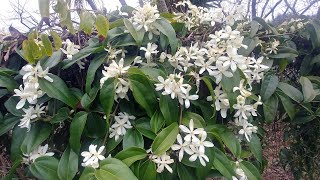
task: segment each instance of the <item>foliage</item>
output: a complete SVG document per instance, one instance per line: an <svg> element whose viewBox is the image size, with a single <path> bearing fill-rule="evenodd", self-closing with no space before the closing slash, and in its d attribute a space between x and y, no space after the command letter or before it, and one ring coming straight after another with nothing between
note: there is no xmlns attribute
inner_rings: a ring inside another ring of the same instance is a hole
<svg viewBox="0 0 320 180"><path fill-rule="evenodd" d="M9 139L8 148L16 169L20 165L25 171L25 177L44 179L184 179L215 177L225 177L229 179L262 179L261 174L265 166L260 139L264 138L261 126L266 122L270 123L280 116L292 123L292 128L287 134L299 132L292 130L312 124L316 130L320 110L317 107L320 81L316 69L320 63L319 58L320 34L318 21L299 20L283 27L275 28L258 17L249 23L244 19L241 5L231 11L230 5L224 2L212 11L192 5L189 1L180 2L177 6L183 6L187 11L170 14L159 14L156 7L148 4L136 9L129 7L120 9L125 13L113 12L113 16L82 10L78 15L81 21L79 27L72 23L71 12L67 1L58 0L53 9L60 19L60 25L65 31L33 29L21 39L0 42L0 50L7 54L1 59L0 78L0 136ZM284 75L289 70L294 69L299 66L299 78L286 79ZM312 177L315 165L305 166L305 161L300 161ZM41 15L48 20L47 9L41 9ZM40 1L39 6L47 8L49 1ZM284 154L287 159L292 153L287 150ZM298 136L312 136L303 131ZM293 143L293 147L298 147L303 144ZM312 143L306 139L304 143ZM7 178L13 177L12 172Z"/></svg>

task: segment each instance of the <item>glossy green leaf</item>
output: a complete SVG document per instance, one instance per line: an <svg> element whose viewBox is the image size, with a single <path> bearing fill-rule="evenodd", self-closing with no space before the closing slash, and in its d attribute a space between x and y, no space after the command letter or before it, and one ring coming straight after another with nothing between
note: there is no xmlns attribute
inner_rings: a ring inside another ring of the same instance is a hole
<svg viewBox="0 0 320 180"><path fill-rule="evenodd" d="M179 114L179 109L178 100L176 99L170 99L172 98L168 95L161 95L159 104L161 112L165 120L166 125L169 125L175 122L178 122Z"/></svg>
<svg viewBox="0 0 320 180"><path fill-rule="evenodd" d="M294 119L296 112L296 110L294 104L293 104L291 99L282 92L277 92L278 97L279 97L284 108L290 118L290 119Z"/></svg>
<svg viewBox="0 0 320 180"><path fill-rule="evenodd" d="M241 148L239 140L236 137L233 132L226 128L225 129L225 130L219 134L220 136L220 137L224 143L232 153L235 157L239 157L241 153Z"/></svg>
<svg viewBox="0 0 320 180"><path fill-rule="evenodd" d="M70 137L69 141L71 149L78 154L80 150L81 143L80 141L82 133L86 123L88 114L85 112L78 112L74 117L71 123L70 128Z"/></svg>
<svg viewBox="0 0 320 180"><path fill-rule="evenodd" d="M270 98L270 97L275 91L278 85L279 81L277 76L273 74L269 74L265 76L262 82L260 93L261 96L263 101L264 101Z"/></svg>
<svg viewBox="0 0 320 180"><path fill-rule="evenodd" d="M64 81L57 76L52 74L48 75L53 79L53 82L50 82L43 78L39 78L38 80L41 90L42 90L47 93L47 94L49 97L57 99L63 102L73 108L75 108L78 102L77 98L71 93Z"/></svg>
<svg viewBox="0 0 320 180"><path fill-rule="evenodd" d="M107 35L109 28L109 23L108 19L104 16L100 14L98 16L97 14L96 21L96 26L98 33L99 37L100 35L106 38L107 36Z"/></svg>
<svg viewBox="0 0 320 180"><path fill-rule="evenodd" d="M6 88L10 91L13 91L18 85L16 81L15 82L14 78L6 74L2 73L0 73L0 87L2 87Z"/></svg>
<svg viewBox="0 0 320 180"><path fill-rule="evenodd" d="M252 136L250 140L249 145L250 149L253 154L261 164L262 162L262 146L260 140L260 139L256 134L252 134Z"/></svg>
<svg viewBox="0 0 320 180"><path fill-rule="evenodd" d="M100 102L103 108L104 112L108 120L108 118L110 114L114 103L115 91L115 80L113 79L109 79L105 81L100 91Z"/></svg>
<svg viewBox="0 0 320 180"><path fill-rule="evenodd" d="M186 166L180 163L178 163L177 166L177 172L180 179L181 180L192 180L196 179L195 174L194 176L193 171L194 169L189 168L191 167L186 167Z"/></svg>
<svg viewBox="0 0 320 180"><path fill-rule="evenodd" d="M147 155L146 151L144 149L136 147L132 147L125 149L121 151L115 155L115 158L120 160L128 166L130 166L135 162L139 160L143 159L148 156Z"/></svg>
<svg viewBox="0 0 320 180"><path fill-rule="evenodd" d="M162 128L165 123L165 122L164 118L161 112L158 111L157 110L151 118L150 122L151 128L154 133L156 133Z"/></svg>
<svg viewBox="0 0 320 180"><path fill-rule="evenodd" d="M194 127L197 128L203 128L205 126L205 122L203 118L199 115L195 113L188 111L184 111L182 117L182 124L186 126L189 126L189 123L191 119L193 119Z"/></svg>
<svg viewBox="0 0 320 180"><path fill-rule="evenodd" d="M102 138L104 137L106 133L109 129L108 121L102 118L102 116L97 113L90 112L87 118L87 122L85 128L85 134L87 137L96 138Z"/></svg>
<svg viewBox="0 0 320 180"><path fill-rule="evenodd" d="M51 180L55 180L59 179L57 172L58 166L59 161L56 158L48 156L44 156L36 159L35 162L30 165L30 170L31 172L36 178L41 179Z"/></svg>
<svg viewBox="0 0 320 180"><path fill-rule="evenodd" d="M91 167L86 167L83 171L79 179L80 180L97 180L97 178L95 176L95 169Z"/></svg>
<svg viewBox="0 0 320 180"><path fill-rule="evenodd" d="M4 105L7 110L7 111L16 116L22 116L24 113L22 109L16 109L16 106L19 101L20 101L19 97L11 96L4 104Z"/></svg>
<svg viewBox="0 0 320 180"><path fill-rule="evenodd" d="M62 69L66 69L68 68L82 59L86 58L87 57L93 53L99 48L97 47L93 47L87 46L89 47L86 47L82 49L76 54L72 57L72 60L66 59L62 61Z"/></svg>
<svg viewBox="0 0 320 180"><path fill-rule="evenodd" d="M56 114L54 114L50 121L50 123L55 124L55 123L59 123L69 118L69 113L70 111L68 107L62 107L64 108L60 108Z"/></svg>
<svg viewBox="0 0 320 180"><path fill-rule="evenodd" d="M91 34L93 26L95 22L95 16L91 13L88 11L83 11L80 16L80 21L79 30L83 30L87 35Z"/></svg>
<svg viewBox="0 0 320 180"><path fill-rule="evenodd" d="M162 130L156 137L151 147L152 147L152 152L157 155L160 155L167 151L174 143L176 140L177 135L179 132L179 127L177 123L172 123L172 124Z"/></svg>
<svg viewBox="0 0 320 180"><path fill-rule="evenodd" d="M304 102L310 102L316 97L316 93L311 82L308 78L301 76L299 81L302 87L303 96L304 98Z"/></svg>
<svg viewBox="0 0 320 180"><path fill-rule="evenodd" d="M268 123L274 122L272 121L275 119L278 109L278 101L279 101L277 97L278 96L272 95L268 100L263 103L263 108L265 121Z"/></svg>
<svg viewBox="0 0 320 180"><path fill-rule="evenodd" d="M152 131L150 123L150 119L148 118L142 118L135 120L135 128L144 136L150 139L154 139L156 136L156 134Z"/></svg>
<svg viewBox="0 0 320 180"><path fill-rule="evenodd" d="M8 117L0 118L0 136L1 136L13 128L16 123L18 123L21 118L21 117L10 116L6 116Z"/></svg>
<svg viewBox="0 0 320 180"><path fill-rule="evenodd" d="M134 129L128 129L126 133L123 138L123 149L126 149L132 147L144 148L144 141L142 136L140 132Z"/></svg>
<svg viewBox="0 0 320 180"><path fill-rule="evenodd" d="M140 31L142 30L138 31L136 30L133 25L128 19L124 18L123 21L125 26L128 30L132 36L135 40L138 46L141 46L144 35L145 34L144 31Z"/></svg>
<svg viewBox="0 0 320 180"><path fill-rule="evenodd" d="M222 175L228 179L232 179L232 176L235 176L234 168L232 167L231 162L227 157L225 154L215 147L214 146L215 155L214 162L213 160L213 165Z"/></svg>
<svg viewBox="0 0 320 180"><path fill-rule="evenodd" d="M164 34L168 37L171 48L172 53L176 52L178 45L178 38L177 40L175 31L169 21L163 18L159 18L156 22L153 23L154 27L158 29L160 32Z"/></svg>
<svg viewBox="0 0 320 180"><path fill-rule="evenodd" d="M38 123L32 123L30 130L26 135L20 147L23 153L28 154L34 150L36 148L43 142L48 138L51 133L52 127L50 124L41 122L36 122Z"/></svg>
<svg viewBox="0 0 320 180"><path fill-rule="evenodd" d="M60 49L57 51L53 52L51 56L47 58L41 59L41 61L40 62L43 69L50 68L48 69L55 67L57 65L58 65L59 62L61 62L62 55L62 51Z"/></svg>
<svg viewBox="0 0 320 180"><path fill-rule="evenodd" d="M280 82L279 81L278 88L289 97L294 100L294 101L299 102L303 101L303 96L301 92L299 90L292 86L286 83Z"/></svg>
<svg viewBox="0 0 320 180"><path fill-rule="evenodd" d="M99 180L107 180L105 179L112 180L123 180L127 179L134 180L138 180L137 178L132 172L126 164L119 160L114 158L108 158L100 162L100 169L96 170L95 173L95 177Z"/></svg>
<svg viewBox="0 0 320 180"><path fill-rule="evenodd" d="M72 180L73 178L76 174L78 170L78 160L79 158L77 154L69 147L67 147L67 148L62 155L58 165L57 173L58 171L58 177L62 180Z"/></svg>
<svg viewBox="0 0 320 180"><path fill-rule="evenodd" d="M258 169L251 163L247 161L241 161L240 163L240 167L244 172L246 176L247 176L249 180L262 180L262 177Z"/></svg>
<svg viewBox="0 0 320 180"><path fill-rule="evenodd" d="M55 48L55 50L60 50L60 49L62 46L62 40L58 33L54 31L50 31L51 36L52 36Z"/></svg>
<svg viewBox="0 0 320 180"><path fill-rule="evenodd" d="M255 49L259 42L259 38L257 37L247 37L243 39L242 44L249 46L246 48L241 47L238 52L239 52L240 55L246 56L246 57L250 55L251 52Z"/></svg>
<svg viewBox="0 0 320 180"><path fill-rule="evenodd" d="M87 93L90 92L91 86L95 78L95 76L99 67L105 62L107 55L106 53L102 53L102 54L95 56L93 60L91 60L87 73L86 80L86 86L85 88Z"/></svg>
<svg viewBox="0 0 320 180"><path fill-rule="evenodd" d="M143 163L140 165L139 172L139 180L152 180L156 179L157 172L156 171L156 166L154 162L148 159L149 160L147 160Z"/></svg>
<svg viewBox="0 0 320 180"><path fill-rule="evenodd" d="M28 132L26 131L29 129L25 128L20 128L19 126L15 126L12 133L12 139L10 149L10 157L12 161L16 161L17 159L21 159L23 154L20 147L23 142L25 137Z"/></svg>

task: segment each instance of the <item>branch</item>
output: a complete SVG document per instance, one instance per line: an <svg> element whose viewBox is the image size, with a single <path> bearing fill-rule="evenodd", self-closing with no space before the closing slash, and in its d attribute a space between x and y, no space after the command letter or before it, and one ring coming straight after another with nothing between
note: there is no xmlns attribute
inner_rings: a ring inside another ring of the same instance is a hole
<svg viewBox="0 0 320 180"><path fill-rule="evenodd" d="M93 0L86 0L92 9L92 10L97 11L98 10Z"/></svg>
<svg viewBox="0 0 320 180"><path fill-rule="evenodd" d="M275 9L282 1L283 0L279 0L274 6L274 7L270 9L270 11L263 17L265 18L269 16Z"/></svg>
<svg viewBox="0 0 320 180"><path fill-rule="evenodd" d="M300 15L303 15L306 11L310 9L310 7L311 7L317 2L319 1L317 0L315 0L309 4ZM319 9L320 9L320 8L319 7ZM319 10L318 11L319 13Z"/></svg>
<svg viewBox="0 0 320 180"><path fill-rule="evenodd" d="M252 0L251 8L252 10L252 18L256 17L257 12L256 11L256 3L257 5L256 0Z"/></svg>
<svg viewBox="0 0 320 180"><path fill-rule="evenodd" d="M284 0L288 8L292 9L290 10L295 14L293 15L297 15L297 14L296 10L292 7L291 6L288 2L287 0Z"/></svg>
<svg viewBox="0 0 320 180"><path fill-rule="evenodd" d="M168 7L167 9L166 1L164 0L157 0L157 6L159 10L160 13L167 12L168 12Z"/></svg>
<svg viewBox="0 0 320 180"><path fill-rule="evenodd" d="M127 4L125 0L119 0L119 2L120 2L122 6L127 6Z"/></svg>
<svg viewBox="0 0 320 180"><path fill-rule="evenodd" d="M263 17L263 15L268 4L270 0L267 0L264 5L262 9L262 11L260 15L260 17Z"/></svg>

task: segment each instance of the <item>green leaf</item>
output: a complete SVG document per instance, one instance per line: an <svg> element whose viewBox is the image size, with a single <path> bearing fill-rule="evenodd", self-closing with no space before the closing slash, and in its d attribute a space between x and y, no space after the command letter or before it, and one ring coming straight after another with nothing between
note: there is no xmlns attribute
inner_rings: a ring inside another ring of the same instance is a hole
<svg viewBox="0 0 320 180"><path fill-rule="evenodd" d="M236 137L233 133L233 132L226 128L225 127L224 131L219 134L220 136L220 137L224 143L232 153L235 157L239 157L241 153L241 148L239 140Z"/></svg>
<svg viewBox="0 0 320 180"><path fill-rule="evenodd" d="M54 114L50 121L50 123L55 124L55 123L59 123L69 118L69 113L70 111L68 107L63 107L61 108L60 108L56 114Z"/></svg>
<svg viewBox="0 0 320 180"><path fill-rule="evenodd" d="M59 51L62 46L62 40L60 36L57 32L53 31L50 31L51 36L52 36L55 48L55 50Z"/></svg>
<svg viewBox="0 0 320 180"><path fill-rule="evenodd" d="M245 174L248 178L250 180L262 180L262 177L258 169L251 163L247 161L241 161L240 164L241 169L243 170Z"/></svg>
<svg viewBox="0 0 320 180"><path fill-rule="evenodd" d="M51 180L55 180L59 179L57 172L58 167L58 163L59 163L57 159L53 157L48 156L44 156L36 159L35 162L30 165L30 170L33 175L37 178L40 179Z"/></svg>
<svg viewBox="0 0 320 180"><path fill-rule="evenodd" d="M312 121L316 118L315 116L305 115L301 116L296 116L292 121L293 124L302 124Z"/></svg>
<svg viewBox="0 0 320 180"><path fill-rule="evenodd" d="M288 115L289 115L290 119L293 119L295 116L296 112L295 107L290 98L287 96L282 92L277 92L278 97L279 97L284 108Z"/></svg>
<svg viewBox="0 0 320 180"><path fill-rule="evenodd" d="M186 126L189 126L189 123L191 119L193 119L194 127L197 128L203 128L205 126L205 122L203 118L199 115L195 113L188 111L184 111L182 117L182 124Z"/></svg>
<svg viewBox="0 0 320 180"><path fill-rule="evenodd" d="M98 32L98 36L102 36L106 38L107 36L107 35L109 28L109 23L108 19L104 16L100 14L98 16L97 14L96 21L96 27Z"/></svg>
<svg viewBox="0 0 320 180"><path fill-rule="evenodd" d="M312 59L313 57L309 55L305 56L301 63L299 72L301 76L305 76L309 75L309 73L313 70L314 64L312 64L313 59L312 61Z"/></svg>
<svg viewBox="0 0 320 180"><path fill-rule="evenodd" d="M279 81L277 76L273 74L269 74L265 76L262 82L260 93L261 96L263 101L264 101L270 98L270 97L275 91L278 85Z"/></svg>
<svg viewBox="0 0 320 180"><path fill-rule="evenodd" d="M131 147L126 149L125 149L121 151L115 155L115 158L120 160L128 166L130 166L135 162L139 160L143 159L148 156L145 150L137 147Z"/></svg>
<svg viewBox="0 0 320 180"><path fill-rule="evenodd" d="M224 176L228 179L232 179L232 176L236 176L230 161L225 154L215 147L214 146L215 156L213 163L213 166Z"/></svg>
<svg viewBox="0 0 320 180"><path fill-rule="evenodd" d="M150 139L154 139L156 137L155 133L151 130L150 119L148 118L142 118L135 120L135 125L134 125L137 130L144 136L149 138Z"/></svg>
<svg viewBox="0 0 320 180"><path fill-rule="evenodd" d="M249 145L250 149L253 154L261 164L262 162L262 148L261 143L259 138L256 134L252 134L252 136L250 140Z"/></svg>
<svg viewBox="0 0 320 180"><path fill-rule="evenodd" d="M152 117L151 118L150 122L151 128L154 133L156 133L162 128L165 123L165 121L163 115L160 113L162 112L156 111Z"/></svg>
<svg viewBox="0 0 320 180"><path fill-rule="evenodd" d="M79 179L80 180L97 180L97 178L95 176L95 169L91 167L86 167L82 173Z"/></svg>
<svg viewBox="0 0 320 180"><path fill-rule="evenodd" d="M124 18L123 21L125 26L128 30L132 36L135 40L137 44L137 46L141 46L144 36L145 32L144 34L144 31L136 31L136 30L133 25L128 19Z"/></svg>
<svg viewBox="0 0 320 180"><path fill-rule="evenodd" d="M72 180L73 178L76 174L78 170L78 155L68 146L67 148L62 155L58 165L58 177L62 180Z"/></svg>
<svg viewBox="0 0 320 180"><path fill-rule="evenodd" d="M140 165L139 172L139 180L155 180L156 178L156 174L157 174L156 170L156 166L154 162L148 159L149 160L147 160L143 163Z"/></svg>
<svg viewBox="0 0 320 180"><path fill-rule="evenodd" d="M1 136L13 128L17 122L20 122L18 121L22 118L21 117L9 116L8 117L0 118L0 136Z"/></svg>
<svg viewBox="0 0 320 180"><path fill-rule="evenodd" d="M133 95L137 103L141 105L146 111L149 117L152 117L157 107L157 101L155 93L155 90L153 86L145 75L137 74L129 74L129 79L131 86Z"/></svg>
<svg viewBox="0 0 320 180"><path fill-rule="evenodd" d="M41 66L44 68L42 69L50 68L48 69L55 67L61 60L62 55L62 51L59 49L58 51L54 52L53 53L49 58L47 58L41 59L40 64L41 62Z"/></svg>
<svg viewBox="0 0 320 180"><path fill-rule="evenodd" d="M92 91L89 91L89 95L88 93L85 93L82 97L80 102L82 106L86 109L89 109L93 101L95 100L98 93L100 89L100 86L99 85L94 87L90 90Z"/></svg>
<svg viewBox="0 0 320 180"><path fill-rule="evenodd" d="M7 110L7 111L16 116L22 116L24 113L22 109L16 109L16 106L20 99L18 98L20 97L12 96L4 103L4 105Z"/></svg>
<svg viewBox="0 0 320 180"><path fill-rule="evenodd" d="M231 77L229 78L223 75L221 82L222 87L223 91L227 93L230 105L230 107L231 107L238 102L237 101L236 99L238 95L237 92L233 92L233 87L239 87L240 82L241 78L240 70L238 69L233 73L233 77Z"/></svg>
<svg viewBox="0 0 320 180"><path fill-rule="evenodd" d="M103 138L108 130L109 130L109 125L106 123L109 121L107 121L101 117L98 113L94 113L92 112L88 114L86 126L85 128L86 136L93 138Z"/></svg>
<svg viewBox="0 0 320 180"><path fill-rule="evenodd" d="M161 95L160 98L160 102L159 102L161 113L162 113L166 123L166 125L169 125L175 122L178 122L179 114L179 107L177 99L170 99L172 98L168 95Z"/></svg>
<svg viewBox="0 0 320 180"><path fill-rule="evenodd" d="M316 92L314 91L313 86L311 82L308 78L301 76L299 82L300 80L301 87L302 85L302 89L304 100L304 102L311 102L316 96Z"/></svg>
<svg viewBox="0 0 320 180"><path fill-rule="evenodd" d="M73 108L75 108L78 102L77 98L71 93L64 81L57 76L52 74L48 75L53 79L53 82L52 83L43 78L39 78L38 80L41 90L45 91L49 97L57 99L63 102Z"/></svg>
<svg viewBox="0 0 320 180"><path fill-rule="evenodd" d="M277 113L278 107L278 101L279 101L277 97L278 96L272 95L268 100L263 103L263 108L265 120L268 123L272 123L275 118Z"/></svg>
<svg viewBox="0 0 320 180"><path fill-rule="evenodd" d="M120 136L118 140L116 142L115 139L116 138L108 139L106 147L106 153L108 154L114 149L115 149L122 140L123 138L123 136Z"/></svg>
<svg viewBox="0 0 320 180"><path fill-rule="evenodd" d="M71 149L78 154L80 150L81 143L80 142L81 136L86 123L88 114L85 112L78 112L74 117L71 123L70 128L70 137L69 141Z"/></svg>
<svg viewBox="0 0 320 180"><path fill-rule="evenodd" d="M267 23L266 23L264 19L260 17L255 17L252 19L258 22L258 23L262 25L265 29L266 31L267 29L270 33L270 31L275 35L279 34L276 29Z"/></svg>
<svg viewBox="0 0 320 180"><path fill-rule="evenodd" d="M313 48L315 49L320 47L320 25L318 21L314 20L312 20L310 24L309 22L306 26L306 30L311 34L309 35L313 38L310 38L310 39L312 43Z"/></svg>
<svg viewBox="0 0 320 180"><path fill-rule="evenodd" d="M299 90L292 86L286 83L280 82L279 81L278 88L289 97L294 100L294 101L299 102L303 101L303 96L301 92Z"/></svg>
<svg viewBox="0 0 320 180"><path fill-rule="evenodd" d="M16 161L17 159L21 159L22 156L21 145L23 142L25 137L28 132L27 133L27 128L20 128L19 126L15 126L12 133L12 138L10 150L10 157L12 161Z"/></svg>
<svg viewBox="0 0 320 180"><path fill-rule="evenodd" d="M278 53L276 54L267 55L271 58L277 59L281 59L286 58L291 59L297 57L298 57L298 55L293 53Z"/></svg>
<svg viewBox="0 0 320 180"><path fill-rule="evenodd" d="M41 17L42 18L49 18L49 10L50 0L38 0L39 9Z"/></svg>
<svg viewBox="0 0 320 180"><path fill-rule="evenodd" d="M93 60L91 60L87 73L86 80L86 86L85 88L87 93L90 92L92 82L94 81L95 77L96 74L98 69L105 61L107 55L106 53L102 53L102 54L95 56Z"/></svg>
<svg viewBox="0 0 320 180"><path fill-rule="evenodd" d="M34 150L36 148L49 137L50 133L51 133L52 127L50 124L41 122L36 122L38 123L33 123L30 130L26 135L21 145L21 149L23 153L28 154Z"/></svg>
<svg viewBox="0 0 320 180"><path fill-rule="evenodd" d="M71 13L69 9L67 8L69 7L65 0L57 0L57 2L55 6L53 7L54 11L58 13L59 14L60 22L61 26L63 27L67 27L71 34L74 34L75 32L72 22L71 17Z"/></svg>
<svg viewBox="0 0 320 180"><path fill-rule="evenodd" d="M259 23L257 21L253 20L252 22L251 20L251 26L250 37L254 37L255 36L259 29Z"/></svg>
<svg viewBox="0 0 320 180"><path fill-rule="evenodd" d="M144 141L142 136L140 132L136 130L132 129L128 129L123 138L123 149L126 149L132 147L144 148Z"/></svg>
<svg viewBox="0 0 320 180"><path fill-rule="evenodd" d="M80 21L79 30L84 30L85 33L89 35L91 34L93 26L95 22L95 16L91 13L88 11L83 11L80 16Z"/></svg>
<svg viewBox="0 0 320 180"><path fill-rule="evenodd" d="M2 87L6 88L10 91L13 91L18 85L16 81L15 82L14 78L4 73L1 73L0 71L0 87Z"/></svg>
<svg viewBox="0 0 320 180"><path fill-rule="evenodd" d="M49 56L51 56L53 52L53 50L51 42L49 39L48 35L44 34L41 34L41 40L44 46L46 54Z"/></svg>
<svg viewBox="0 0 320 180"><path fill-rule="evenodd" d="M103 108L104 112L108 119L112 109L114 103L115 91L115 80L113 79L109 79L105 81L100 91L100 101Z"/></svg>
<svg viewBox="0 0 320 180"><path fill-rule="evenodd" d="M29 40L24 40L22 44L23 56L25 60L31 64L34 64L35 62L35 58L33 56L32 51L32 47L29 42Z"/></svg>
<svg viewBox="0 0 320 180"><path fill-rule="evenodd" d="M107 180L105 179L112 180L126 180L124 179L133 180L138 180L131 170L130 170L128 166L121 161L117 159L113 158L108 158L100 162L100 169L96 170L95 173L95 177L99 180Z"/></svg>
<svg viewBox="0 0 320 180"><path fill-rule="evenodd" d="M257 37L247 37L243 39L242 44L246 45L249 47L245 49L246 48L241 47L238 52L241 56L242 55L246 57L249 56L251 52L255 49L259 42L259 38Z"/></svg>
<svg viewBox="0 0 320 180"><path fill-rule="evenodd" d="M173 123L167 127L160 132L156 137L152 144L152 152L156 155L161 155L169 149L173 144L176 140L176 138L179 132L179 127L177 123Z"/></svg>
<svg viewBox="0 0 320 180"><path fill-rule="evenodd" d="M194 172L192 171L194 170L189 167L184 166L182 163L178 163L177 166L177 172L180 179L181 180L192 180L196 179L196 178L192 172Z"/></svg>
<svg viewBox="0 0 320 180"><path fill-rule="evenodd" d="M66 69L73 65L74 64L78 61L80 61L82 59L87 57L96 51L99 47L93 47L90 46L86 47L82 49L76 54L72 57L72 60L66 59L63 61L62 62L62 69Z"/></svg>
<svg viewBox="0 0 320 180"><path fill-rule="evenodd" d="M177 40L175 31L169 21L163 18L159 18L161 19L157 19L156 22L153 23L154 27L157 28L160 32L164 34L168 37L171 48L171 52L173 53L176 52L178 45L178 38Z"/></svg>

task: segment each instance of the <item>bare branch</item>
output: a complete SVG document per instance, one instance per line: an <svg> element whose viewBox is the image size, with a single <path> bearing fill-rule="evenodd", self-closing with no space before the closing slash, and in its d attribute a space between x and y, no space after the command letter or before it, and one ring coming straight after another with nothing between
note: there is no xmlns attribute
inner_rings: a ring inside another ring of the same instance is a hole
<svg viewBox="0 0 320 180"><path fill-rule="evenodd" d="M296 10L292 7L291 6L288 2L287 0L284 0L287 6L294 14L294 15L298 15L297 14Z"/></svg>
<svg viewBox="0 0 320 180"><path fill-rule="evenodd" d="M319 1L320 0L315 0L311 2L303 11L303 13L302 11L300 15L302 15L310 9L315 3ZM319 9L320 9L320 8L319 7ZM318 12L319 12L319 11L318 10Z"/></svg>
<svg viewBox="0 0 320 180"><path fill-rule="evenodd" d="M267 6L268 5L270 0L267 0L264 5L261 12L260 17L263 17L263 15Z"/></svg>
<svg viewBox="0 0 320 180"><path fill-rule="evenodd" d="M264 16L264 18L268 17L271 13L273 13L275 9L282 1L283 0L279 0L274 6L275 7L272 7L268 13Z"/></svg>
<svg viewBox="0 0 320 180"><path fill-rule="evenodd" d="M256 17L257 12L256 11L256 4L257 4L256 0L252 0L251 8L252 10L251 9L252 13L252 18Z"/></svg>
<svg viewBox="0 0 320 180"><path fill-rule="evenodd" d="M119 2L120 2L122 6L126 6L127 4L125 0L119 0Z"/></svg>

